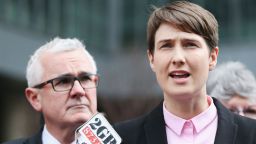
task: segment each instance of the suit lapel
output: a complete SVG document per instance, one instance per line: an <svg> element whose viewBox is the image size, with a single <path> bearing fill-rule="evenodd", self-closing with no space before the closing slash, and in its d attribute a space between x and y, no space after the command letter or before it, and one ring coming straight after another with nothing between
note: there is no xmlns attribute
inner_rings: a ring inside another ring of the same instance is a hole
<svg viewBox="0 0 256 144"><path fill-rule="evenodd" d="M229 111L218 101L214 98L213 98L215 105L217 109L218 115L218 124L217 131L215 139L215 144L234 144L236 140L237 128L238 126L234 123L234 119L233 114Z"/></svg>
<svg viewBox="0 0 256 144"><path fill-rule="evenodd" d="M156 143L163 144L167 144L167 140L165 128L165 124L163 115L163 111L162 106L163 108L163 103L161 102L148 116L145 123L144 127L147 144L158 144Z"/></svg>
<svg viewBox="0 0 256 144"><path fill-rule="evenodd" d="M42 144L42 129L41 131L37 133L37 134L30 138L26 141L25 140L24 144Z"/></svg>

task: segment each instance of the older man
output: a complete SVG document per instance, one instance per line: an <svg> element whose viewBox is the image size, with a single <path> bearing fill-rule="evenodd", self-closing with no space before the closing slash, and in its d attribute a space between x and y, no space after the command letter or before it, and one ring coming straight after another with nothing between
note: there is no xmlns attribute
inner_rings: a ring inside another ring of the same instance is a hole
<svg viewBox="0 0 256 144"><path fill-rule="evenodd" d="M241 115L256 119L256 80L252 72L242 63L238 61L228 61L218 66L215 70L210 73L209 78L207 84L207 88L208 92L212 97L216 97L218 99L230 110Z"/></svg>
<svg viewBox="0 0 256 144"><path fill-rule="evenodd" d="M55 38L55 39L44 45L37 50L35 52L31 57L28 63L26 76L27 76L28 87L25 91L26 97L29 102L35 110L42 113L44 118L45 124L42 130L33 137L7 142L9 144L16 144L20 143L25 144L66 144L75 143L75 130L82 124L91 118L97 111L96 87L98 83L98 78L96 64L93 58L85 48L85 46L77 39L65 39Z"/></svg>

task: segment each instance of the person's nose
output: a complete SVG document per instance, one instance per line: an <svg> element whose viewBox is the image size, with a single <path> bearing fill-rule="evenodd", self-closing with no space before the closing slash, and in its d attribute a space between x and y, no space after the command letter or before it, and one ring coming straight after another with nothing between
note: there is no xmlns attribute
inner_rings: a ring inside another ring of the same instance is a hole
<svg viewBox="0 0 256 144"><path fill-rule="evenodd" d="M185 63L185 55L182 49L183 48L181 48L177 46L174 50L173 54L172 55L172 64L178 67L184 65Z"/></svg>
<svg viewBox="0 0 256 144"><path fill-rule="evenodd" d="M85 95L85 91L84 88L83 88L78 80L75 80L72 88L70 91L70 95L74 97L77 96L81 96Z"/></svg>

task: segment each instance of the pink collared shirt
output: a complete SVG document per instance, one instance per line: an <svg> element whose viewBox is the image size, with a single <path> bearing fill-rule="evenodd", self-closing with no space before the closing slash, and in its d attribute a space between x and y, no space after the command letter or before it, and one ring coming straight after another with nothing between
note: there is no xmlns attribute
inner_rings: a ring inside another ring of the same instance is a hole
<svg viewBox="0 0 256 144"><path fill-rule="evenodd" d="M187 120L180 118L169 112L167 110L163 104L163 109L165 124L167 138L168 144L214 144L215 137L217 129L217 120L218 122L217 114L217 110L213 102L212 98L208 95L208 101L210 105L206 110L191 119Z"/></svg>

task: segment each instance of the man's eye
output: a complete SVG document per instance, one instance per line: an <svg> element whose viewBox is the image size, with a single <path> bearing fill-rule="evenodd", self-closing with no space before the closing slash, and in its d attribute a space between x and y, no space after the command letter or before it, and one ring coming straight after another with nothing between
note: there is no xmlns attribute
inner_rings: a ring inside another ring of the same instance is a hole
<svg viewBox="0 0 256 144"><path fill-rule="evenodd" d="M67 84L71 83L72 79L73 78L62 78L55 80L55 85L66 84Z"/></svg>
<svg viewBox="0 0 256 144"><path fill-rule="evenodd" d="M92 79L87 75L82 76L80 77L80 81L87 81Z"/></svg>
<svg viewBox="0 0 256 144"><path fill-rule="evenodd" d="M247 109L243 112L248 113L256 113L256 110L254 109Z"/></svg>

